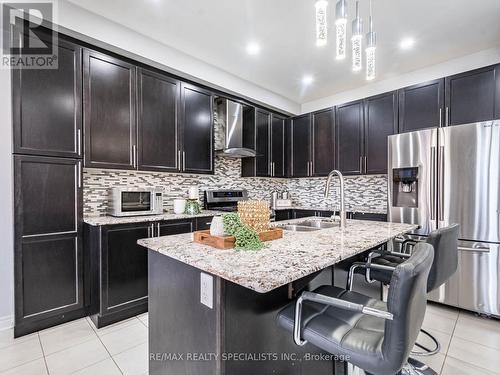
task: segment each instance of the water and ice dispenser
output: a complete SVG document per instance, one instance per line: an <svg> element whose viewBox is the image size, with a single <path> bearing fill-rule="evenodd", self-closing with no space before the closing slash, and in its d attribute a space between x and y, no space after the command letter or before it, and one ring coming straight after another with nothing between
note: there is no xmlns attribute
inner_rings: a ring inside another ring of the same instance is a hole
<svg viewBox="0 0 500 375"><path fill-rule="evenodd" d="M418 208L418 167L411 167L409 168L393 168L393 174L392 193L393 198L392 207L403 207Z"/></svg>

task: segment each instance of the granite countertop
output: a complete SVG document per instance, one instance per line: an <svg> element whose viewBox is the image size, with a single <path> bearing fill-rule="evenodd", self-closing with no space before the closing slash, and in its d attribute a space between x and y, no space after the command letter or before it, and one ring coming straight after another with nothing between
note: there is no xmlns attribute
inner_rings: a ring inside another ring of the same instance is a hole
<svg viewBox="0 0 500 375"><path fill-rule="evenodd" d="M341 207L335 206L316 206L312 205L310 206L293 205L286 207L279 207L275 208L276 211L283 210L288 210L292 209L299 210L306 210L329 211L339 211ZM363 207L350 206L346 206L346 212L362 213L385 214L387 214L387 210Z"/></svg>
<svg viewBox="0 0 500 375"><path fill-rule="evenodd" d="M134 223L149 222L164 221L184 219L189 219L199 217L208 217L224 213L220 211L203 210L200 214L194 215L181 214L177 214L166 212L160 215L149 215L126 217L116 217L107 215L97 216L84 216L83 221L88 224L94 226L99 226Z"/></svg>
<svg viewBox="0 0 500 375"><path fill-rule="evenodd" d="M138 240L138 244L201 270L260 293L265 293L335 264L343 260L382 244L395 237L414 230L418 226L406 224L353 220L348 220L345 230L338 227L311 232L297 232L285 231L282 239L266 242L265 248L259 251L247 251L221 250L192 242L192 234L185 234ZM302 221L305 218L278 222L273 225L280 225Z"/></svg>

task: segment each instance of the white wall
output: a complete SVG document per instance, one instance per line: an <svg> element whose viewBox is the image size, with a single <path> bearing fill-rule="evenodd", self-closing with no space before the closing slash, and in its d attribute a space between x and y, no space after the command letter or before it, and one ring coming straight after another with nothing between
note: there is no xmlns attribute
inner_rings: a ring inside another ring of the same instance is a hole
<svg viewBox="0 0 500 375"><path fill-rule="evenodd" d="M259 86L222 70L214 66L178 50L167 46L123 26L113 22L99 15L92 13L69 2L60 2L57 23L64 28L105 43L149 60L147 62L186 78L215 87L270 107L293 114L300 113L300 104Z"/></svg>
<svg viewBox="0 0 500 375"><path fill-rule="evenodd" d="M0 237L1 241L0 254L0 330L13 326L14 299L13 294L14 285L13 276L13 206L12 165L12 135L11 112L11 96L10 71L4 69L0 69L0 125L1 129L0 136L0 175L2 179L0 186Z"/></svg>
<svg viewBox="0 0 500 375"><path fill-rule="evenodd" d="M408 73L386 80L375 82L353 90L343 92L316 100L301 104L301 113L306 113L359 99L427 81L490 65L500 63L500 47L485 50L469 55Z"/></svg>

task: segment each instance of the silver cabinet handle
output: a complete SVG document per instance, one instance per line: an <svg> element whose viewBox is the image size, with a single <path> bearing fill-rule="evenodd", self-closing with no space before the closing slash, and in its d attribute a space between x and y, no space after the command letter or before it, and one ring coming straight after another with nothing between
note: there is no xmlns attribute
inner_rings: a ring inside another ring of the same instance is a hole
<svg viewBox="0 0 500 375"><path fill-rule="evenodd" d="M182 165L181 160L182 156L181 154L181 150L178 150L177 161L177 165L179 172L181 169L181 163Z"/></svg>
<svg viewBox="0 0 500 375"><path fill-rule="evenodd" d="M442 127L442 109L440 106L439 111L439 127Z"/></svg>
<svg viewBox="0 0 500 375"><path fill-rule="evenodd" d="M446 107L445 112L445 126L449 126L449 107Z"/></svg>
<svg viewBox="0 0 500 375"><path fill-rule="evenodd" d="M307 162L307 175L309 178L310 174L310 164L311 163Z"/></svg>
<svg viewBox="0 0 500 375"><path fill-rule="evenodd" d="M157 235L155 236L160 237L160 224L158 221L157 226Z"/></svg>
<svg viewBox="0 0 500 375"><path fill-rule="evenodd" d="M310 176L312 177L314 173L313 168L314 170L313 166L313 162L312 161L308 162L310 163Z"/></svg>
<svg viewBox="0 0 500 375"><path fill-rule="evenodd" d="M359 161L359 165L360 173L362 173L363 169L363 156L360 156Z"/></svg>
<svg viewBox="0 0 500 375"><path fill-rule="evenodd" d="M182 154L182 170L185 171L186 169L186 164L185 151L183 151Z"/></svg>
<svg viewBox="0 0 500 375"><path fill-rule="evenodd" d="M275 162L272 162L272 176L275 177Z"/></svg>
<svg viewBox="0 0 500 375"><path fill-rule="evenodd" d="M133 145L132 148L132 157L133 167L136 168L137 166L137 150L136 145Z"/></svg>
<svg viewBox="0 0 500 375"><path fill-rule="evenodd" d="M268 175L272 177L272 162L269 162L268 167Z"/></svg>
<svg viewBox="0 0 500 375"><path fill-rule="evenodd" d="M151 231L152 233L152 224L150 224L147 229L148 231L148 238L151 238L152 236Z"/></svg>
<svg viewBox="0 0 500 375"><path fill-rule="evenodd" d="M81 140L82 142L81 135L81 129L78 129L77 132L77 152L80 157L81 155Z"/></svg>
<svg viewBox="0 0 500 375"><path fill-rule="evenodd" d="M366 175L367 171L367 156L364 156L364 172Z"/></svg>
<svg viewBox="0 0 500 375"><path fill-rule="evenodd" d="M81 188L82 186L82 170L81 161L78 161L77 166L77 182L78 188Z"/></svg>

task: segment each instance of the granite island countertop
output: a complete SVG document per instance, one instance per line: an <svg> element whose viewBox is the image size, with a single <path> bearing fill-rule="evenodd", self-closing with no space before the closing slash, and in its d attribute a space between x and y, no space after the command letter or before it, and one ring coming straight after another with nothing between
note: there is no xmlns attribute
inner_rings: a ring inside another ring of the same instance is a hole
<svg viewBox="0 0 500 375"><path fill-rule="evenodd" d="M138 240L138 244L201 270L260 293L267 293L277 288L321 270L348 258L380 245L397 236L413 231L418 225L356 220L348 220L345 230L338 227L309 232L298 232L284 231L283 238L265 243L265 248L259 251L247 251L221 250L192 242L192 233ZM304 218L274 223L280 225L302 221Z"/></svg>
<svg viewBox="0 0 500 375"><path fill-rule="evenodd" d="M98 226L111 225L135 223L148 222L165 221L185 219L190 219L200 217L209 217L224 213L220 211L202 210L200 214L193 215L181 214L175 214L172 212L168 212L158 215L148 215L125 217L116 217L108 215L94 216L84 216L83 222L93 226Z"/></svg>

